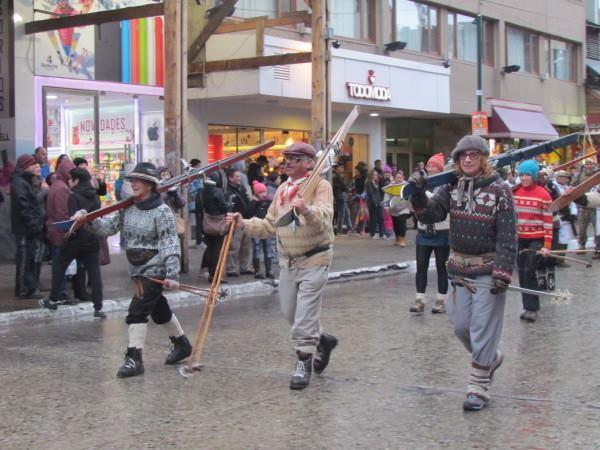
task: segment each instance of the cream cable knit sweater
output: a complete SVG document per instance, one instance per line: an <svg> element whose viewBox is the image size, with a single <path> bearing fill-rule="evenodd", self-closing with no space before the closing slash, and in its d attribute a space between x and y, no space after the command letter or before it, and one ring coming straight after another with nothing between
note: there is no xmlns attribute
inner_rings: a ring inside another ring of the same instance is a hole
<svg viewBox="0 0 600 450"><path fill-rule="evenodd" d="M254 218L244 220L245 230L250 237L262 239L277 237L278 253L281 267L286 265L289 257L300 256L311 250L319 247L330 246L330 250L318 253L308 258L300 258L295 265L296 268L307 268L327 265L331 265L334 237L332 224L333 214L333 197L331 185L324 178L319 183L312 198L305 198L311 208L311 213L300 217L301 224L295 227L291 225L283 227L276 227L276 223L280 216L289 210L289 199L285 199L283 205L281 201L284 193L289 185L289 180L281 184L274 195L274 199L264 219Z"/></svg>

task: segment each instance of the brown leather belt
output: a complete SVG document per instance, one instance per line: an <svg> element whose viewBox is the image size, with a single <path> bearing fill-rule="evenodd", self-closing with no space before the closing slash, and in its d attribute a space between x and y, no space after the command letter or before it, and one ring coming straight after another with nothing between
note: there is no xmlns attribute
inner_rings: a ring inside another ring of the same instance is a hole
<svg viewBox="0 0 600 450"><path fill-rule="evenodd" d="M495 260L495 253L488 253L477 255L472 255L464 254L456 252L451 252L450 259L457 263L467 267L481 265L489 263Z"/></svg>

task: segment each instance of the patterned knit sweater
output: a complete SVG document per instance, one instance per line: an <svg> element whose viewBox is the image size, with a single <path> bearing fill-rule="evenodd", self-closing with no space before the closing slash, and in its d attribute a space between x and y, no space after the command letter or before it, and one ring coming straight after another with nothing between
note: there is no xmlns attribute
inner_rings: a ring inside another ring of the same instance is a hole
<svg viewBox="0 0 600 450"><path fill-rule="evenodd" d="M332 188L328 181L323 179L319 183L312 198L304 197L311 208L311 214L299 217L301 222L299 226L289 225L280 228L275 225L280 216L289 211L289 204L291 200L285 194L290 186L289 180L281 184L278 189L264 219L254 218L244 220L245 230L250 237L262 239L277 237L278 252L281 267L285 265L289 257L301 256L316 248L329 246L330 250L317 253L307 258L300 258L295 265L296 268L306 268L331 265L334 237L332 225L333 213L333 199Z"/></svg>
<svg viewBox="0 0 600 450"><path fill-rule="evenodd" d="M489 275L510 282L517 252L516 219L511 188L496 174L486 177L480 176L473 178L462 177L457 183L441 186L428 201L424 191L411 197L411 202L418 220L424 223L433 223L441 221L450 214L450 244L453 252L471 256L493 254L489 261L485 260L480 264L464 264L451 255L448 264L448 271L450 275L466 276Z"/></svg>
<svg viewBox="0 0 600 450"><path fill-rule="evenodd" d="M518 222L518 237L522 239L544 239L544 247L551 249L553 233L553 219L550 207L552 200L550 193L543 187L536 184L526 187L519 185L513 192L514 199Z"/></svg>
<svg viewBox="0 0 600 450"><path fill-rule="evenodd" d="M124 238L126 251L153 250L157 253L144 264L136 265L129 263L129 271L131 277L144 275L159 278L178 279L180 268L180 242L176 232L175 220L172 211L161 199L159 194L153 194L150 198L141 202L136 202L133 206L113 214L95 219L89 226L90 231L103 236L115 235L120 229Z"/></svg>

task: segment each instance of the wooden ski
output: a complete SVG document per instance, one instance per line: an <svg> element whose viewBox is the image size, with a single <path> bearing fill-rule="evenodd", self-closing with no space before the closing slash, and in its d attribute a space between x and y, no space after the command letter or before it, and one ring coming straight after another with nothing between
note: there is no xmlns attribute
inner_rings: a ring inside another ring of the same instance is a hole
<svg viewBox="0 0 600 450"><path fill-rule="evenodd" d="M600 183L600 172L596 172L578 185L572 188L572 190L567 194L562 195L552 202L551 207L551 211L554 212L558 211L566 206L571 202L575 200L583 195L589 191L594 187Z"/></svg>

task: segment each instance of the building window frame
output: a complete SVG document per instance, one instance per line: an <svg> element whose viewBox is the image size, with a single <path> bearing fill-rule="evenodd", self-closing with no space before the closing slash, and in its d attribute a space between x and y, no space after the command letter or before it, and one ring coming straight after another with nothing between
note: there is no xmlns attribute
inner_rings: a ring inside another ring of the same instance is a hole
<svg viewBox="0 0 600 450"><path fill-rule="evenodd" d="M341 2L347 4L352 1L356 9L353 14L358 16L358 21L354 24L356 29L354 34L350 35L345 33L336 31L335 20L335 15L340 14L350 14L346 11L338 12L334 11L333 4L328 8L329 20L329 24L333 30L334 36L339 38L374 43L376 42L376 16L377 0L343 0ZM341 28L337 26L337 31Z"/></svg>
<svg viewBox="0 0 600 450"><path fill-rule="evenodd" d="M542 54L542 66L544 71L543 75L558 80L565 81L576 82L578 73L578 46L575 44L564 40L551 37L543 37ZM559 51L564 50L568 58L567 64L562 68L557 66L557 59L552 55L555 50ZM568 72L563 76L560 72L566 69ZM558 47L561 45L565 47L562 49Z"/></svg>
<svg viewBox="0 0 600 450"><path fill-rule="evenodd" d="M507 66L512 65L519 65L521 72L527 73L535 75L539 75L540 71L540 54L541 40L542 36L538 33L516 26L509 24L506 25L505 40L505 47L506 49L505 62ZM511 31L515 33L520 33L524 36L523 43L523 54L521 55L523 60L514 60L515 56L511 56L510 35Z"/></svg>
<svg viewBox="0 0 600 450"><path fill-rule="evenodd" d="M423 46L419 49L409 47L410 42L403 41L407 43L406 49L412 51L436 56L440 56L441 38L440 30L441 26L441 10L439 7L418 1L412 0L389 0L391 8L391 41L402 41L399 34L397 17L398 9L398 2L409 2L427 9L427 32L426 36L427 48L423 48ZM435 24L431 25L434 20Z"/></svg>
<svg viewBox="0 0 600 450"><path fill-rule="evenodd" d="M475 33L477 32L476 27L476 17L469 14L465 14L461 12L451 11L447 11L447 27L448 57L455 59L474 63L477 62L477 44L475 40L475 58L462 57L459 46L459 33L455 32L458 30L457 23L459 16L471 19L475 28ZM483 53L482 60L483 64L491 67L495 66L494 42L495 22L484 18L483 23Z"/></svg>
<svg viewBox="0 0 600 450"><path fill-rule="evenodd" d="M259 17L268 16L269 19L279 18L288 13L307 10L306 4L302 7L302 0L273 0L274 6L277 10L263 10L259 9L255 10L247 8L242 8L238 7L234 13L234 18L247 19L255 17ZM243 14L235 14L239 11L243 11Z"/></svg>

